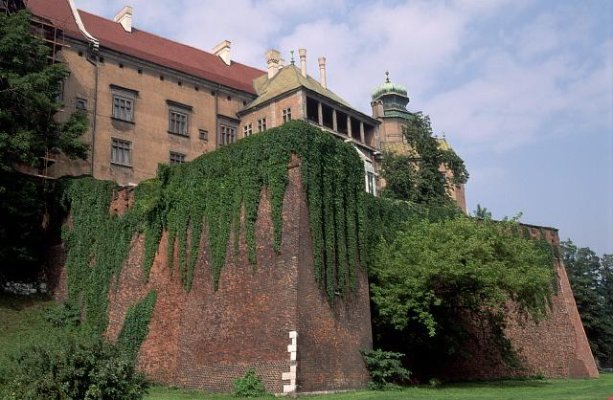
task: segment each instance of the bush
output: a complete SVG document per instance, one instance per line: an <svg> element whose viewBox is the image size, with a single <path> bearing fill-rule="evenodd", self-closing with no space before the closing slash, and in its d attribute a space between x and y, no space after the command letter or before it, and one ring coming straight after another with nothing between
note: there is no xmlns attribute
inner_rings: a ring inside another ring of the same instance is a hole
<svg viewBox="0 0 613 400"><path fill-rule="evenodd" d="M47 310L45 314L45 320L53 326L57 328L70 328L78 326L80 323L80 312L78 308L74 306L70 303L62 303L62 304L52 307Z"/></svg>
<svg viewBox="0 0 613 400"><path fill-rule="evenodd" d="M5 400L51 400L64 399L103 400L141 400L146 392L148 386L142 375L135 372L134 365L130 360L120 354L116 348L99 340L88 342L83 339L70 338L64 345L51 348L36 345L27 348L15 357L15 367L7 381L5 392L0 394Z"/></svg>
<svg viewBox="0 0 613 400"><path fill-rule="evenodd" d="M263 383L260 377L256 375L255 369L253 367L248 369L244 376L239 378L234 381L234 388L233 395L237 397L259 397L267 395L267 393Z"/></svg>
<svg viewBox="0 0 613 400"><path fill-rule="evenodd" d="M403 353L389 352L378 349L376 350L362 351L363 358L369 371L371 380L368 385L372 389L380 390L394 387L397 384L405 382L410 377L410 372L402 366L401 358L405 355Z"/></svg>

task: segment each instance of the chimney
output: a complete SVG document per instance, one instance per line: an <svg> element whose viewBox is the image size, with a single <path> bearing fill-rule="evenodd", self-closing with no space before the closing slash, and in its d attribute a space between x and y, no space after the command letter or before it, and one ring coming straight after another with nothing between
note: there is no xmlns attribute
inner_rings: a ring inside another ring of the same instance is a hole
<svg viewBox="0 0 613 400"><path fill-rule="evenodd" d="M274 77L278 71L280 67L280 52L274 49L270 49L270 50L266 52L266 59L268 74L268 78L270 79Z"/></svg>
<svg viewBox="0 0 613 400"><path fill-rule="evenodd" d="M326 58L324 57L319 57L318 60L320 72L320 83L323 87L327 89L326 76Z"/></svg>
<svg viewBox="0 0 613 400"><path fill-rule="evenodd" d="M133 10L131 6L124 6L117 14L114 18L114 22L121 24L124 30L128 32L132 32L132 22Z"/></svg>
<svg viewBox="0 0 613 400"><path fill-rule="evenodd" d="M302 76L306 78L307 76L307 70L306 53L306 49L299 49L300 63Z"/></svg>
<svg viewBox="0 0 613 400"><path fill-rule="evenodd" d="M217 56L219 56L226 65L230 65L231 64L230 53L231 42L227 40L224 40L218 44L213 48L212 52Z"/></svg>

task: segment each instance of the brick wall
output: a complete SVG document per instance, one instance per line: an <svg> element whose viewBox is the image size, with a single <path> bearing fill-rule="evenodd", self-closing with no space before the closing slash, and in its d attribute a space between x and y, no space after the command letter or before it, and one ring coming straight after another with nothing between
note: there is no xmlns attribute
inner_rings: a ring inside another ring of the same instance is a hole
<svg viewBox="0 0 613 400"><path fill-rule="evenodd" d="M577 378L598 377L598 371L585 334L563 263L560 259L555 259L554 264L557 280L557 294L553 297L551 308L546 319L537 323L519 316L510 304L511 311L507 320L506 334L510 339L522 365L522 369L513 369L506 366L500 357L494 354L485 346L476 345L467 351L471 354L468 359L457 363L448 373L450 377L462 379L470 378L477 379L487 379L508 376L520 376L541 375L546 377ZM524 225L532 237L540 238L543 233L545 239L554 246L559 246L559 237L556 229ZM472 335L478 339L483 333L476 329Z"/></svg>
<svg viewBox="0 0 613 400"><path fill-rule="evenodd" d="M298 390L303 391L355 388L365 386L368 376L358 350L372 346L367 278L363 270L359 275L357 292L331 305L314 281L307 207L300 179L300 171L295 161L289 172L291 182L285 195L283 214L283 240L280 253L274 253L272 222L267 194L263 191L256 226L257 266L248 264L246 243L242 231L237 252L232 243L228 246L226 264L222 270L217 292L213 287L206 231L202 239L191 291L186 292L180 282L178 269L167 266L166 239L164 234L147 283L142 272L144 241L141 236L134 238L132 248L119 278L109 292L109 325L105 336L112 341L118 337L128 308L142 299L151 290L156 290L158 295L149 330L138 356L138 367L157 382L216 391L231 391L233 379L243 375L249 367L254 367L270 392L281 393L290 382L282 380L283 373L290 373L290 364L296 365ZM288 350L290 331L297 331L297 361L292 364ZM111 213L121 210L128 200L119 193L111 206Z"/></svg>
<svg viewBox="0 0 613 400"><path fill-rule="evenodd" d="M149 378L161 383L220 391L230 391L233 380L244 374L248 367L255 367L269 391L280 393L290 385L290 375L299 392L356 388L365 386L368 376L359 351L372 346L367 276L365 270L359 270L356 291L329 303L324 292L318 288L314 278L308 211L301 184L298 163L295 159L289 171L289 186L285 195L283 213L283 239L280 254L272 249L273 235L269 200L263 191L256 227L257 267L248 264L244 235L242 231L237 252L230 243L217 292L213 287L206 231L202 238L191 292L186 292L182 286L178 270L167 265L167 237L164 233L148 281L143 274L144 239L140 236L133 238L132 248L119 277L109 291L109 325L105 335L115 341L120 331L128 308L143 299L150 290L156 290L158 295L148 334L139 352L138 366ZM598 375L563 265L558 259L555 264L558 281L558 289L548 318L538 323L522 320L512 311L509 316L507 332L525 368L521 370L509 369L485 347L466 349L472 357L455 365L446 375L458 378L485 378L540 374L551 377L594 377ZM131 194L115 193L109 213L122 213L131 203ZM556 230L527 226L533 236L544 234L547 241L557 246L559 242ZM65 272L53 276L57 298L65 298ZM62 247L58 246L53 253L60 264L64 257ZM297 333L296 348L291 347L290 331ZM292 349L296 358L295 362L290 361ZM475 330L475 337L486 336Z"/></svg>

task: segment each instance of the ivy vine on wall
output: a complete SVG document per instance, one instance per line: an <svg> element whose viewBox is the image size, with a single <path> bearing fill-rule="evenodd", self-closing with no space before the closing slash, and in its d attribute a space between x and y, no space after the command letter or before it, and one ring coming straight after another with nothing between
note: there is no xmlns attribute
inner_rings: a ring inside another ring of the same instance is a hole
<svg viewBox="0 0 613 400"><path fill-rule="evenodd" d="M132 237L141 232L145 238L144 272L147 277L164 231L168 232L168 264L179 276L186 290L190 290L202 235L205 231L211 255L211 267L214 283L217 288L230 239L237 245L242 220L248 251L248 259L254 266L256 261L255 230L260 198L263 191L269 196L273 223L274 249L279 252L282 241L282 213L283 201L288 182L288 166L293 154L300 159L302 181L308 204L316 280L331 300L354 287L360 258L365 249L364 182L363 164L354 148L302 121L294 121L261 134L251 136L234 144L204 155L188 163L175 166L160 165L156 178L143 182L136 188L134 205L123 215L108 215L114 183L87 178L67 180L64 195L66 207L70 209L71 222L62 234L68 252L66 264L70 300L82 306L88 325L101 334L107 326L107 297L112 277L118 278L121 267L128 254ZM155 298L146 297L146 307L153 306Z"/></svg>

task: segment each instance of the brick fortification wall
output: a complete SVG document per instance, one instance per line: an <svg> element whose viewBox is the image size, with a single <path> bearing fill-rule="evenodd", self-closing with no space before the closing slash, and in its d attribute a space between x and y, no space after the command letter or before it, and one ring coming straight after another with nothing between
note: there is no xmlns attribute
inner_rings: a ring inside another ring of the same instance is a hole
<svg viewBox="0 0 613 400"><path fill-rule="evenodd" d="M454 366L449 375L458 378L487 379L510 376L526 376L541 375L546 377L573 378L598 378L598 371L580 317L562 259L556 258L554 264L557 280L557 292L553 298L551 308L546 319L537 323L520 317L515 311L511 311L507 321L506 334L518 356L521 365L521 369L513 369L505 365L500 358L488 351L487 347L479 346L470 349L470 357ZM524 225L532 237L537 238L544 234L545 240L553 246L559 246L558 230L528 225ZM478 343L481 332L475 331Z"/></svg>
<svg viewBox="0 0 613 400"><path fill-rule="evenodd" d="M290 182L285 196L283 212L283 239L280 254L272 249L273 233L269 200L263 192L256 226L257 268L248 263L245 240L241 232L238 252L229 243L226 262L221 272L218 291L214 290L210 267L210 252L206 245L207 233L203 234L191 292L183 289L177 268L168 268L166 251L167 237L163 237L147 283L143 274L144 241L142 237L134 238L131 251L115 286L109 291L109 324L106 334L110 340L117 339L128 308L138 302L151 290L156 290L158 295L149 330L138 356L138 367L157 382L216 391L230 391L234 380L252 366L262 378L268 390L275 393L356 388L365 386L368 376L359 351L372 346L367 276L364 271L359 272L357 291L330 304L314 280L307 207L301 184L299 168L290 166ZM117 201L126 202L124 196L117 196Z"/></svg>

